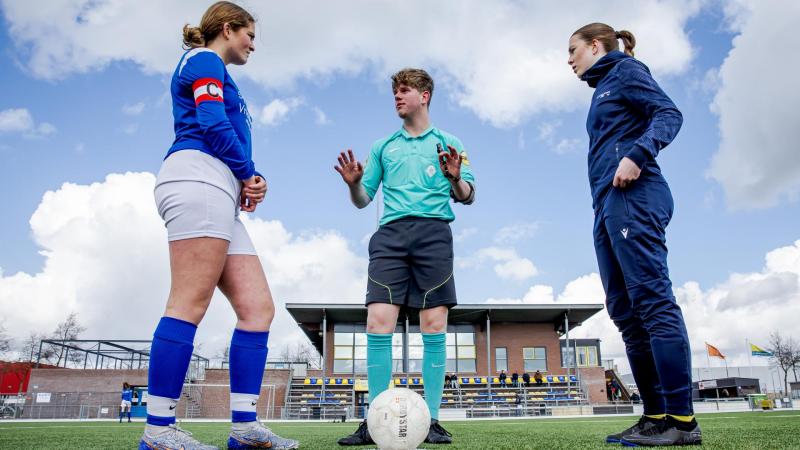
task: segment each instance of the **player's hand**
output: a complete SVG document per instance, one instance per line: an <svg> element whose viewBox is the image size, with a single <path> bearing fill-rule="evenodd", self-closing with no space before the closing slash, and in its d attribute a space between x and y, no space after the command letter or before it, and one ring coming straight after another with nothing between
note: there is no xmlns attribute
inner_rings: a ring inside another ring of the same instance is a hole
<svg viewBox="0 0 800 450"><path fill-rule="evenodd" d="M343 180L348 186L352 186L360 182L364 172L362 164L356 160L351 149L348 149L347 152L341 152L338 158L338 165L334 166L334 168L341 176Z"/></svg>
<svg viewBox="0 0 800 450"><path fill-rule="evenodd" d="M240 210L246 212L255 212L257 204L255 201L251 201L245 193L243 189L240 196Z"/></svg>
<svg viewBox="0 0 800 450"><path fill-rule="evenodd" d="M623 157L619 164L613 179L613 186L617 188L626 188L634 181L640 177L641 170L629 157Z"/></svg>
<svg viewBox="0 0 800 450"><path fill-rule="evenodd" d="M263 201L268 189L266 181L260 176L255 176L243 182L243 192L251 202L259 203Z"/></svg>
<svg viewBox="0 0 800 450"><path fill-rule="evenodd" d="M446 145L449 151L443 151L438 154L439 158L440 167L444 176L450 180L460 180L460 173L462 161L462 157L454 147L450 145Z"/></svg>

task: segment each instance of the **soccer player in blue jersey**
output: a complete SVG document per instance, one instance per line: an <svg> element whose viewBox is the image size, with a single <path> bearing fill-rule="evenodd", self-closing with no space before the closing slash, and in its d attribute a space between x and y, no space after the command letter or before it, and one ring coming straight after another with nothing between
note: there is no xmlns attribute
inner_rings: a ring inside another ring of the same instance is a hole
<svg viewBox="0 0 800 450"><path fill-rule="evenodd" d="M609 314L621 333L633 375L642 398L645 413L634 426L606 438L607 442L635 446L692 445L701 443L701 430L693 416L691 378L691 353L687 331L681 310L674 297L668 269L665 232L673 214L673 201L670 190L656 160L657 156L676 136L682 124L682 115L673 102L653 79L647 67L633 57L634 37L629 31L616 31L607 24L593 23L576 30L569 40L569 64L576 75L594 90L586 124L590 139L589 174L595 214L594 241ZM619 51L619 39L624 42L624 52Z"/></svg>
<svg viewBox="0 0 800 450"><path fill-rule="evenodd" d="M217 2L206 11L198 27L184 26L183 43L189 49L180 59L171 81L175 137L159 172L154 193L158 210L166 225L168 235L172 284L164 315L155 329L150 354L148 381L147 425L140 443L139 449L213 449L196 440L188 433L175 426L175 412L192 352L195 332L209 305L214 290L217 286L230 302L238 318L230 345L230 406L233 424L228 440L228 448L298 448L298 442L277 436L257 420L256 408L266 361L269 330L274 314L274 305L266 278L252 242L238 216L239 210L252 212L263 199L267 188L264 178L254 169L251 146L251 120L246 103L226 68L227 64L244 65L254 50L255 20L246 10L230 2Z"/></svg>
<svg viewBox="0 0 800 450"><path fill-rule="evenodd" d="M455 219L449 200L471 205L475 195L475 182L461 142L456 137L430 125L429 108L434 86L430 76L421 69L403 69L391 77L396 111L403 122L401 129L373 145L364 168L350 150L341 153L335 168L349 188L351 200L356 207L364 209L372 200L381 184L383 189L384 211L379 227L370 240L366 302L368 310L367 329L367 373L370 400L388 388L392 373L392 337L401 307L419 312L424 349L422 374L426 401L431 413L432 421L425 443L451 443L451 436L438 422L446 364L446 333L449 308L457 303L453 270L453 242L449 223ZM355 433L337 441L341 445L374 444L364 420Z"/></svg>
<svg viewBox="0 0 800 450"><path fill-rule="evenodd" d="M131 420L131 406L133 395L133 391L130 385L126 381L123 384L123 389L121 393L121 400L119 416L119 422L122 423L124 413L127 413L127 420L130 424Z"/></svg>

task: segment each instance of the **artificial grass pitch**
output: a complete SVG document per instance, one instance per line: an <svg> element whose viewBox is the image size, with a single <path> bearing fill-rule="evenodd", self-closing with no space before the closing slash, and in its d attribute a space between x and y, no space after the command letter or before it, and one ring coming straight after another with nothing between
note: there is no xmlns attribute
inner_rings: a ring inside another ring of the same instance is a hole
<svg viewBox="0 0 800 450"><path fill-rule="evenodd" d="M621 447L603 442L607 434L619 431L633 424L637 418L630 416L599 417L584 416L564 419L514 419L441 422L453 435L453 445L435 445L423 444L420 448L461 449L605 449ZM122 423L103 421L57 422L26 422L4 421L0 423L0 449L127 449L136 448L144 426L143 422ZM703 431L703 447L717 449L800 449L800 411L779 410L766 412L698 414L698 420ZM286 422L267 424L277 433L283 436L300 440L302 449L345 449L336 445L336 440L354 431L358 423ZM222 422L184 422L181 426L203 442L225 448L230 425Z"/></svg>

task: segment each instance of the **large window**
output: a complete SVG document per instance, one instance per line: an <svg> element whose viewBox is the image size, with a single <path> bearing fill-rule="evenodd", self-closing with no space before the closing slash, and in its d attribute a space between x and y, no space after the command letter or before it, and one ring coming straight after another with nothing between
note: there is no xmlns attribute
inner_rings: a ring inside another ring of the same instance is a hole
<svg viewBox="0 0 800 450"><path fill-rule="evenodd" d="M527 372L535 372L536 370L545 371L547 370L546 354L546 347L527 347L523 349L524 371Z"/></svg>
<svg viewBox="0 0 800 450"><path fill-rule="evenodd" d="M334 350L333 373L344 374L361 374L366 373L367 345L367 338L364 325L342 324L336 324L334 331ZM402 330L399 326L393 336L392 344L393 364L393 371L402 372L402 343L403 335Z"/></svg>
<svg viewBox="0 0 800 450"><path fill-rule="evenodd" d="M476 372L476 359L475 336L471 326L465 329L460 327L455 328L450 325L446 338L446 371L458 373L472 373ZM415 332L409 333L408 352L409 365L408 372L421 372L424 351L424 347L421 333ZM413 331L415 327L411 327Z"/></svg>
<svg viewBox="0 0 800 450"><path fill-rule="evenodd" d="M508 371L507 356L507 348L503 347L497 347L495 350L495 369L498 373L502 370Z"/></svg>
<svg viewBox="0 0 800 450"><path fill-rule="evenodd" d="M334 329L333 368L332 373L341 374L366 374L367 343L366 330L365 324L335 324ZM476 353L474 329L472 325L449 325L446 337L446 370L451 373L476 373ZM402 326L398 326L392 338L392 346L393 372L398 373L406 372L413 373L421 373L424 350L422 335L418 326L410 326L407 345L407 355L403 354L404 344L404 334ZM408 367L404 367L404 355L408 360Z"/></svg>
<svg viewBox="0 0 800 450"><path fill-rule="evenodd" d="M574 355L577 349L577 367L595 367L599 365L598 361L597 350L596 346L577 346L577 348L573 347L569 347L568 350L562 347L562 361L565 361L567 367L571 367L575 365L575 360Z"/></svg>

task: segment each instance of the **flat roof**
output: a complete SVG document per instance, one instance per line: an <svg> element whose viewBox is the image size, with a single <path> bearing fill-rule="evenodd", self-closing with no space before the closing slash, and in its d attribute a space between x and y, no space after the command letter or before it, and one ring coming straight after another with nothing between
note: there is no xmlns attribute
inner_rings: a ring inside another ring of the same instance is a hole
<svg viewBox="0 0 800 450"><path fill-rule="evenodd" d="M556 332L563 333L564 315L568 313L570 330L579 326L586 320L604 309L604 304L458 304L450 310L448 322L453 325L462 323L481 324L486 322L488 314L490 322L521 323L545 323L552 324ZM318 350L322 348L322 337L320 333L323 316L331 323L367 323L367 308L363 304L349 303L286 303L286 309ZM418 314L408 314L409 324L419 325ZM401 311L399 322L404 322L405 318Z"/></svg>

